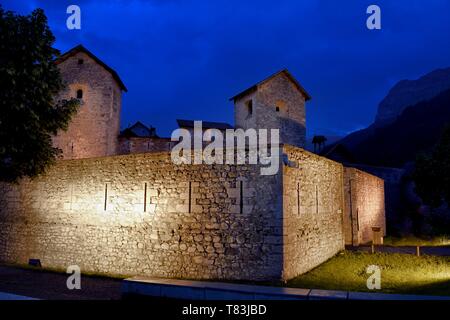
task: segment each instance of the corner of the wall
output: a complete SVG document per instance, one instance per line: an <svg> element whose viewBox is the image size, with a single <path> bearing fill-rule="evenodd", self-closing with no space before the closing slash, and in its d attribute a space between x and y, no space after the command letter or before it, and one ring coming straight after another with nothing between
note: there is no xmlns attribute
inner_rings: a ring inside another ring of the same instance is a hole
<svg viewBox="0 0 450 320"><path fill-rule="evenodd" d="M342 237L342 248L345 249L346 239L345 241L346 236L345 231L345 220L344 218L346 206L345 203L345 172L346 168L345 166L341 164L341 177L340 181L341 185L341 227L342 233L341 231Z"/></svg>

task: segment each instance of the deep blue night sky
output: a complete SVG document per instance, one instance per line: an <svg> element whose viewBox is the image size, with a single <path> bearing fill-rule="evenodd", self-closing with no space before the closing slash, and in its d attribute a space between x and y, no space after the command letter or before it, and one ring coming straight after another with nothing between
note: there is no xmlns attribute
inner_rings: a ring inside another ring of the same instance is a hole
<svg viewBox="0 0 450 320"><path fill-rule="evenodd" d="M38 7L44 8L57 41L55 46L63 52L81 43L118 72L130 92L124 94L122 121L122 128L137 120L156 127L159 135L168 135L176 127L175 118L233 122L233 108L229 97L282 68L288 68L313 97L307 105L307 124L308 134L342 135L368 125L373 121L378 104L393 84L402 79L413 79L436 68L450 66L450 0L343 1L330 0L304 1L244 1L218 0L188 1L166 0L149 1L125 0L107 1L69 0L36 1L2 0L3 8L25 14ZM66 7L71 4L80 5L82 15L82 30L75 31L66 29ZM382 30L371 31L366 28L366 8L371 4L380 5L382 12Z"/></svg>

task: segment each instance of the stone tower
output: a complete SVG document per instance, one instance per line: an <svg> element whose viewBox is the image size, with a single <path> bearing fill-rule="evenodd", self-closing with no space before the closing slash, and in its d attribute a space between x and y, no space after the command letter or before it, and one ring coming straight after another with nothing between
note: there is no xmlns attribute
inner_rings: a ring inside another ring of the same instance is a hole
<svg viewBox="0 0 450 320"><path fill-rule="evenodd" d="M56 61L67 88L60 94L59 99L79 98L81 104L77 114L72 118L67 131L61 131L53 139L54 146L63 151L62 159L73 159L99 157L113 155L118 153L118 138L120 131L120 122L122 91L127 90L117 73L85 48L80 45L65 53Z"/></svg>
<svg viewBox="0 0 450 320"><path fill-rule="evenodd" d="M304 148L306 135L305 104L311 97L292 75L285 69L278 72L229 99L234 101L235 109L235 124L236 128L241 128L245 130L250 128L259 129L280 129L280 142Z"/></svg>

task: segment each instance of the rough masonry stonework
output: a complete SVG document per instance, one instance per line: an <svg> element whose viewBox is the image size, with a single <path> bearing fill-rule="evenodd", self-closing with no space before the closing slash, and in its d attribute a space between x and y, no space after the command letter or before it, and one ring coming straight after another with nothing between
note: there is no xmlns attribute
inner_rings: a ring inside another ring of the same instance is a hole
<svg viewBox="0 0 450 320"><path fill-rule="evenodd" d="M87 53L83 50L74 50L73 54L64 59L65 56L57 63L66 85L65 90L60 93L58 99L79 98L80 108L71 121L67 131L60 131L53 139L54 145L61 150L63 159L74 159L114 155L118 153L118 138L120 130L120 122L122 89L109 71L95 60L92 55Z"/></svg>
<svg viewBox="0 0 450 320"><path fill-rule="evenodd" d="M356 245L368 243L374 240L373 227L381 228L379 236L383 237L386 233L385 210L384 180L363 171L353 168L345 168L344 187L345 196L344 229L346 244L351 244Z"/></svg>
<svg viewBox="0 0 450 320"><path fill-rule="evenodd" d="M32 180L22 181L19 185L0 184L0 261L23 264L31 258L40 258L44 267L65 268L70 265L79 265L83 271L96 273L204 279L285 280L313 268L343 249L342 214L342 165L297 148L284 146L282 152L286 161L277 175L261 176L259 165L173 165L169 153L147 153L109 157L60 161L45 174ZM296 187L300 184L300 213L296 208ZM291 162L298 163L298 167L291 167Z"/></svg>
<svg viewBox="0 0 450 320"><path fill-rule="evenodd" d="M132 155L61 161L45 175L30 181L24 181L19 185L2 185L0 205L0 260L13 263L27 263L29 258L40 258L44 267L65 268L70 265L79 265L84 272L94 272L106 274L143 274L161 277L175 277L205 279L277 279L281 276L282 247L281 190L280 175L261 177L257 166L241 165L237 166L173 165L169 153L147 153Z"/></svg>
<svg viewBox="0 0 450 320"><path fill-rule="evenodd" d="M298 89L298 84L292 78L288 72L283 70L246 91L233 98L235 106L235 124L237 128L248 129L279 129L280 135L280 142L300 147L305 147L306 131L305 101L310 98L305 92Z"/></svg>
<svg viewBox="0 0 450 320"><path fill-rule="evenodd" d="M0 183L0 262L26 264L31 258L40 259L43 267L64 270L71 265L78 265L82 272L197 279L256 280L286 280L310 270L344 249L345 242L357 245L368 240L374 225L385 231L384 214L384 188L382 180L358 170L345 168L340 164L303 150L306 135L305 102L311 98L287 70L283 70L232 98L235 104L235 127L243 129L280 129L279 169L275 175L261 175L261 166L255 164L175 165L169 155L174 142L163 138L119 138L121 103L121 95L126 89L117 74L82 46L78 46L62 56L58 64L68 86L59 98L79 97L82 106L65 132L60 132L54 139L55 146L63 150L63 157L43 175L14 184Z"/></svg>
<svg viewBox="0 0 450 320"><path fill-rule="evenodd" d="M344 248L343 224L342 213L344 204L342 180L343 176L343 165L292 146L285 146L285 153L288 157L288 164L283 167L283 238L284 278L288 279L308 271L332 257Z"/></svg>

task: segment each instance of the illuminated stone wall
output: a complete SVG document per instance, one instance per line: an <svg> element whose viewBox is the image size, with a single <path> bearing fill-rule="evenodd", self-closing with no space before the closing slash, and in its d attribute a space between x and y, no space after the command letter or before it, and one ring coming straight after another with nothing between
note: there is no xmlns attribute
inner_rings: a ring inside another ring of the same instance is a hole
<svg viewBox="0 0 450 320"><path fill-rule="evenodd" d="M248 128L280 129L280 142L304 148L306 136L305 97L296 87L292 81L283 73L280 74L259 85L256 90L236 99L235 104L235 124L237 128L250 129ZM252 100L252 114L249 113L248 102Z"/></svg>
<svg viewBox="0 0 450 320"><path fill-rule="evenodd" d="M353 168L345 168L345 180L344 178L345 192L344 231L346 243L356 245L367 243L372 241L373 234L372 227L380 227L382 236L386 234L385 211L385 201L384 180L363 171Z"/></svg>
<svg viewBox="0 0 450 320"><path fill-rule="evenodd" d="M77 90L82 90L83 95L80 108L71 121L67 131L59 131L57 136L53 138L54 146L62 150L62 159L74 159L105 156L118 154L118 139L120 128L120 122L122 91L109 71L104 68L84 52L80 52L58 64L62 76L67 85L66 89L60 93L59 99L77 98ZM80 59L83 63L79 64Z"/></svg>
<svg viewBox="0 0 450 320"><path fill-rule="evenodd" d="M261 176L259 165L173 165L169 153L147 153L108 157L60 161L44 175L33 180L22 181L20 185L0 184L0 261L25 265L31 257L40 259L44 267L65 269L70 265L79 265L82 271L109 274L205 279L286 280L316 267L344 248L344 228L343 224L344 190L342 165L298 148L284 145L280 172L272 176ZM359 183L354 185L354 204L364 207L364 201L369 201L367 207L373 207L374 178L370 175L351 170ZM374 224L365 215L360 215L361 226ZM382 189L376 189L380 198ZM361 236L367 234L362 227Z"/></svg>
<svg viewBox="0 0 450 320"><path fill-rule="evenodd" d="M288 279L308 271L322 263L344 249L343 224L342 220L343 200L343 166L338 163L297 148L286 146L284 151L287 156L286 160L287 164L283 170L283 192L284 196L283 207L284 258L283 277Z"/></svg>
<svg viewBox="0 0 450 320"><path fill-rule="evenodd" d="M79 265L82 271L124 275L143 274L160 277L251 279L279 279L281 275L282 260L281 227L281 175L269 176L260 176L257 165L219 165L215 166L199 165L173 165L168 153L147 153L121 156L60 161L44 176L14 186L2 184L0 191L0 260L12 263L26 264L29 258L39 258L45 267L66 269L70 265Z"/></svg>

